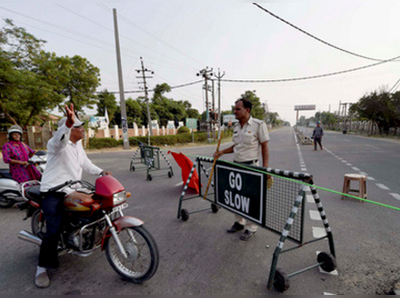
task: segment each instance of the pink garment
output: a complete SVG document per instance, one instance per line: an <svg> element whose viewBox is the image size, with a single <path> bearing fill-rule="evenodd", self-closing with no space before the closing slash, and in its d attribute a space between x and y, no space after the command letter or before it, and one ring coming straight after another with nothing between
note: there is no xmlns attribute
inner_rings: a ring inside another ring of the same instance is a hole
<svg viewBox="0 0 400 298"><path fill-rule="evenodd" d="M25 167L24 165L10 163L11 159L15 160L24 161L28 161L30 155L35 153L35 151L25 144L21 142L11 141L5 143L2 149L3 159L4 163L9 163L10 171L13 178L19 183L28 181L29 180L40 180L41 176L40 172L33 166L29 166Z"/></svg>

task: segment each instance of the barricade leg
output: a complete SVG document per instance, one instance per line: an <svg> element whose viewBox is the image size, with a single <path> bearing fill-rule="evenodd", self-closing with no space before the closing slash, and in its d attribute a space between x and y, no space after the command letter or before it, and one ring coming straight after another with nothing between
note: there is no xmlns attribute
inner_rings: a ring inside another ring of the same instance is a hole
<svg viewBox="0 0 400 298"><path fill-rule="evenodd" d="M168 174L170 178L173 176L174 176L173 169L169 161L162 151L161 149L160 152L162 156L167 164L170 170L169 174Z"/></svg>
<svg viewBox="0 0 400 298"><path fill-rule="evenodd" d="M180 197L178 209L178 213L177 218L180 219L181 217L182 204L183 200L184 197L191 179L193 175L195 168L196 170L196 165L198 161L197 158L196 160L193 164L193 166L191 170L187 180L184 186Z"/></svg>
<svg viewBox="0 0 400 298"><path fill-rule="evenodd" d="M335 249L334 244L332 231L330 226L325 212L323 207L318 192L317 194L317 190L315 187L311 186L310 188L319 212L325 228L326 230L329 243L330 251L333 256L336 257Z"/></svg>
<svg viewBox="0 0 400 298"><path fill-rule="evenodd" d="M276 268L278 261L279 255L283 249L284 243L290 231L295 217L302 202L305 195L305 186L303 186L300 191L297 197L293 207L289 218L287 221L285 226L283 230L279 241L274 253L272 262L271 267L267 288L271 290L274 284L276 272ZM283 285L277 285L279 291L283 292L283 291L287 290L289 286L287 282L285 282L285 278L282 273L283 281Z"/></svg>

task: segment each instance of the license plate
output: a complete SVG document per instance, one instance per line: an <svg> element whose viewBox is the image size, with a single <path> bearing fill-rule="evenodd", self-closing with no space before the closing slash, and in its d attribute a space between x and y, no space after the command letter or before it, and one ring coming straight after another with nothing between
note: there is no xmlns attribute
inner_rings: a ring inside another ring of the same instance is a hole
<svg viewBox="0 0 400 298"><path fill-rule="evenodd" d="M129 206L127 205L129 204L125 203L121 205L113 208L112 211L115 212L120 211L127 208Z"/></svg>

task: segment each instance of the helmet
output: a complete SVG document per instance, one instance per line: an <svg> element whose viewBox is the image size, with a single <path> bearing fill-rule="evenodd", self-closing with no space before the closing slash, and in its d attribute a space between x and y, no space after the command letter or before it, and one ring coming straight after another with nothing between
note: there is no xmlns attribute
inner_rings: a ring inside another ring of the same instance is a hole
<svg viewBox="0 0 400 298"><path fill-rule="evenodd" d="M21 127L18 125L13 125L8 129L7 134L7 138L10 139L11 134L14 133L20 133L21 137L23 133L23 132Z"/></svg>
<svg viewBox="0 0 400 298"><path fill-rule="evenodd" d="M319 121L317 121L316 124L321 124L321 122Z"/></svg>

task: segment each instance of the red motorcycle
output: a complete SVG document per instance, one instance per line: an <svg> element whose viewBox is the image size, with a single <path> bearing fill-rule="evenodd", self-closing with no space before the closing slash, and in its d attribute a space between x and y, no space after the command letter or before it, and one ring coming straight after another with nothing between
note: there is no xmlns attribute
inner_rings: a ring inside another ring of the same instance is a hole
<svg viewBox="0 0 400 298"><path fill-rule="evenodd" d="M130 216L124 216L122 210L128 207L126 200L130 195L115 177L105 175L100 177L95 181L95 185L83 180L66 182L49 190L56 191L66 187L72 187L93 196L89 199L74 199L68 198L64 199L65 215L61 228L59 244L59 255L65 252L80 256L87 256L97 249L105 250L107 259L115 271L125 279L135 283L141 283L151 278L157 270L159 261L159 252L155 241L152 236L145 228L141 220ZM18 238L39 245L46 231L46 223L41 208L40 183L36 182L27 182L21 185L21 194L28 201L20 205L20 209L27 209L27 215L25 219L31 218L32 233L23 230L19 232Z"/></svg>

